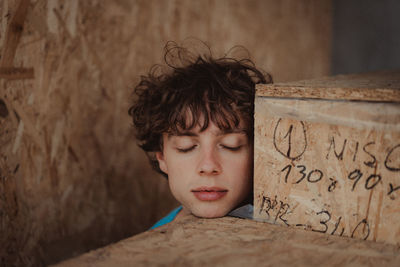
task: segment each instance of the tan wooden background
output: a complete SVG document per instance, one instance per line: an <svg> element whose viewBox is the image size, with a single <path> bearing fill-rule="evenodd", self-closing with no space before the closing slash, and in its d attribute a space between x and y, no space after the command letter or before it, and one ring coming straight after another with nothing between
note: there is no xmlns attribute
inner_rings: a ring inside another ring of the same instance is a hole
<svg viewBox="0 0 400 267"><path fill-rule="evenodd" d="M329 75L332 12L330 1L216 0L201 1L107 0L1 0L0 5L0 203L0 264L32 265L52 263L146 230L153 223L176 205L169 193L165 180L151 171L144 155L136 146L132 136L130 119L127 114L132 86L155 63L161 62L164 44L169 40L180 41L193 36L208 42L217 55L238 44L248 48L258 66L271 73L276 81L287 81Z"/></svg>

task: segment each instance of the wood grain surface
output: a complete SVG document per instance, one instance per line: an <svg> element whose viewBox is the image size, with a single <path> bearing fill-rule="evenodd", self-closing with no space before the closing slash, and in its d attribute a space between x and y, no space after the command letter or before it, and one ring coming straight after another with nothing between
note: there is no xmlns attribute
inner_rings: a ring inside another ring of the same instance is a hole
<svg viewBox="0 0 400 267"><path fill-rule="evenodd" d="M332 78L298 83L304 92L300 98L281 97L288 92L284 87L279 97L257 96L255 112L255 176L254 189L255 209L254 216L259 219L288 226L335 235L400 244L400 107L396 97L386 98L378 97L384 84L391 84L388 90L396 96L400 83L387 79L388 73L378 74L339 76ZM330 90L335 98L338 85L343 86L343 92L361 92L359 101L351 101L340 99L328 99L326 92ZM323 99L310 98L309 89L320 93ZM367 86L360 81L372 81L368 86L372 93L366 95L362 88ZM373 94L379 102L371 101ZM398 77L397 73L389 77ZM353 77L363 77L358 80ZM322 83L326 88L321 88Z"/></svg>
<svg viewBox="0 0 400 267"><path fill-rule="evenodd" d="M388 71L384 72L368 73L349 75L340 75L293 82L277 83L269 85L257 85L257 96L273 97L294 98L329 99L338 100L352 100L365 101L388 102L393 102L400 103L400 71Z"/></svg>
<svg viewBox="0 0 400 267"><path fill-rule="evenodd" d="M319 234L266 223L228 217L216 219L201 219L189 216L177 221L151 231L140 234L106 247L90 252L79 257L62 262L54 266L60 267L103 266L241 266L397 266L400 261L400 248L392 245Z"/></svg>

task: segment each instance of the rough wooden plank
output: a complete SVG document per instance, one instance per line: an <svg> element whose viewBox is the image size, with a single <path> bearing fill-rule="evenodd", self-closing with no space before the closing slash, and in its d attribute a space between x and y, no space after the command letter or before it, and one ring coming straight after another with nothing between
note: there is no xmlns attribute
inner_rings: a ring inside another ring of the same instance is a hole
<svg viewBox="0 0 400 267"><path fill-rule="evenodd" d="M343 100L375 101L384 102L396 102L400 103L400 71L389 71L387 72L371 73L348 75L341 75L316 79L283 83L277 83L269 85L257 85L257 96L292 98L303 98Z"/></svg>
<svg viewBox="0 0 400 267"><path fill-rule="evenodd" d="M396 244L400 243L400 105L396 103L381 103L365 101L344 101L263 97L258 96L256 100L255 117L255 217L262 220L323 233L380 241ZM338 80L337 84L347 84L348 77L344 77L344 81ZM357 87L357 82L353 81L352 89Z"/></svg>
<svg viewBox="0 0 400 267"><path fill-rule="evenodd" d="M199 219L189 215L181 220L151 231L146 232L109 246L60 263L54 266L62 267L97 266L239 266L377 266L397 266L400 259L400 248L390 245L332 236L327 237L323 235L265 223L228 217L216 219Z"/></svg>

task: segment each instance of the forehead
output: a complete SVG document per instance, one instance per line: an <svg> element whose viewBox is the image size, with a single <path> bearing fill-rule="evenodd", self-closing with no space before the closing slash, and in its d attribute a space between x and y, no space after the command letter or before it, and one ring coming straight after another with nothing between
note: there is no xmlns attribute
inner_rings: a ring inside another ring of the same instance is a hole
<svg viewBox="0 0 400 267"><path fill-rule="evenodd" d="M243 119L242 116L238 115L238 121L236 122L233 120L227 120L227 117L223 120L210 116L210 114L206 117L201 113L196 119L191 115L186 116L183 123L178 123L171 127L167 134L178 136L181 135L185 135L187 136L199 134L206 131L214 134L215 135L223 135L231 133L239 133L248 134L252 125Z"/></svg>
<svg viewBox="0 0 400 267"><path fill-rule="evenodd" d="M253 126L252 123L252 119L247 116L243 116L240 112L231 110L231 112L227 112L227 110L221 109L214 109L212 111L208 105L205 109L196 109L188 108L183 111L179 112L179 115L175 117L175 120L170 121L170 126L167 132L168 134L177 135L192 135L189 133L200 133L211 128L215 132L219 134L236 133L245 133L249 134Z"/></svg>
<svg viewBox="0 0 400 267"><path fill-rule="evenodd" d="M198 136L204 132L208 132L216 136L221 136L229 134L241 134L248 135L248 129L243 128L223 129L218 128L214 123L212 123L204 130L199 126L195 127L191 129L183 130L182 128L180 131L168 133L168 137L177 136Z"/></svg>

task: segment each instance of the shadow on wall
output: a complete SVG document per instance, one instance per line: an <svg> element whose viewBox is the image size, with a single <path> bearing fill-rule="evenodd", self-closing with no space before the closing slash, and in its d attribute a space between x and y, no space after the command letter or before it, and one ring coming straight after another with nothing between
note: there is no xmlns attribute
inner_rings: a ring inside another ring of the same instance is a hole
<svg viewBox="0 0 400 267"><path fill-rule="evenodd" d="M400 1L396 0L366 0L362 1L352 0L337 0L332 2L334 7L333 34L332 73L337 74L355 73L381 70L400 69Z"/></svg>

